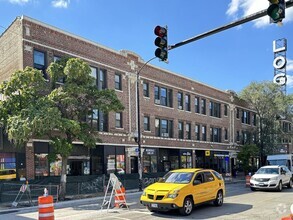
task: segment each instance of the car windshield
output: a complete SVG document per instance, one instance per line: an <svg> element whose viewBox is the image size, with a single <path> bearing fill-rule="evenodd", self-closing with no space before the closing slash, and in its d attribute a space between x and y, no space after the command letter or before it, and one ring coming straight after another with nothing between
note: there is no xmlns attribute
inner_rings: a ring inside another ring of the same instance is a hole
<svg viewBox="0 0 293 220"><path fill-rule="evenodd" d="M193 172L170 172L166 174L161 181L161 182L168 183L178 183L185 184L190 182L194 174Z"/></svg>
<svg viewBox="0 0 293 220"><path fill-rule="evenodd" d="M278 168L261 168L255 173L260 174L278 174L279 172L278 173Z"/></svg>

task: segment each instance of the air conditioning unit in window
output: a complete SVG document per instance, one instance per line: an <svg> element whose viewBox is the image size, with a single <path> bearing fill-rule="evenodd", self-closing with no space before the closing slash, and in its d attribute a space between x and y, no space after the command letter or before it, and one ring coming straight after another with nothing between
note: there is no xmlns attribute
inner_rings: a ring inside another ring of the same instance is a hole
<svg viewBox="0 0 293 220"><path fill-rule="evenodd" d="M155 99L155 104L160 104L160 99Z"/></svg>

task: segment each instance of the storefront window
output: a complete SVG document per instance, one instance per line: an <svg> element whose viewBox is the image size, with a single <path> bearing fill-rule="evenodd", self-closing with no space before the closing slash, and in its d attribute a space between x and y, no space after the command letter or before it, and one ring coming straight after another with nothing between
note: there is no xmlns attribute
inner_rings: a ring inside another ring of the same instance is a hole
<svg viewBox="0 0 293 220"><path fill-rule="evenodd" d="M177 156L170 156L171 168L171 170L178 169L179 167L179 157Z"/></svg>
<svg viewBox="0 0 293 220"><path fill-rule="evenodd" d="M181 168L191 168L192 166L192 157L191 152L182 152L181 155Z"/></svg>
<svg viewBox="0 0 293 220"><path fill-rule="evenodd" d="M0 180L7 179L15 179L16 177L16 163L15 154L13 153L0 153Z"/></svg>
<svg viewBox="0 0 293 220"><path fill-rule="evenodd" d="M62 159L60 155L57 156L58 159L55 161L50 163L50 176L59 176L61 175L62 167Z"/></svg>
<svg viewBox="0 0 293 220"><path fill-rule="evenodd" d="M49 172L48 158L47 157L48 154L35 154L35 176L37 177L48 176Z"/></svg>
<svg viewBox="0 0 293 220"><path fill-rule="evenodd" d="M157 159L156 150L154 149L145 149L144 155L143 158L143 172L146 173L156 173L157 171Z"/></svg>
<svg viewBox="0 0 293 220"><path fill-rule="evenodd" d="M121 174L125 174L125 155L116 155L116 167L117 173Z"/></svg>

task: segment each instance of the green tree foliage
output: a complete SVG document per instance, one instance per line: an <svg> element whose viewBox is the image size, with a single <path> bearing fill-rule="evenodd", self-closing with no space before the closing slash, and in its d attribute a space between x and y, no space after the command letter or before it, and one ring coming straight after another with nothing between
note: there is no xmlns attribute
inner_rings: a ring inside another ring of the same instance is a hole
<svg viewBox="0 0 293 220"><path fill-rule="evenodd" d="M94 79L91 75L91 70L88 64L79 59L72 58L70 59L63 59L57 62L51 63L47 70L50 77L50 83L45 80L41 71L28 67L24 70L15 72L11 77L9 81L5 82L0 85L0 92L4 95L5 99L0 104L0 120L6 131L10 140L18 146L22 146L32 138L48 138L54 149L54 153L48 157L53 160L57 158L56 154L61 156L62 162L60 200L65 199L66 189L66 172L68 156L70 155L73 148L73 141L79 140L83 142L85 147L95 147L96 142L100 141L94 129L86 122L86 117L92 114L94 109L98 109L106 113L113 111L118 112L124 109L114 90L99 90L96 85ZM65 82L63 84L57 83L61 81Z"/></svg>
<svg viewBox="0 0 293 220"><path fill-rule="evenodd" d="M259 155L259 148L255 145L251 144L253 145L246 145L242 146L241 150L237 155L237 159L239 160L245 174L248 174L248 172L251 172L256 169L253 162L253 158L260 156Z"/></svg>
<svg viewBox="0 0 293 220"><path fill-rule="evenodd" d="M292 95L286 95L281 87L274 83L267 81L262 82L253 82L245 88L240 92L239 97L244 100L248 103L250 107L256 111L257 119L256 129L255 129L257 141L257 145L260 149L260 155L262 159L262 165L264 162L263 160L265 155L271 154L277 147L281 143L282 133L281 121L278 119L282 118L291 121L292 109L291 107L293 103Z"/></svg>

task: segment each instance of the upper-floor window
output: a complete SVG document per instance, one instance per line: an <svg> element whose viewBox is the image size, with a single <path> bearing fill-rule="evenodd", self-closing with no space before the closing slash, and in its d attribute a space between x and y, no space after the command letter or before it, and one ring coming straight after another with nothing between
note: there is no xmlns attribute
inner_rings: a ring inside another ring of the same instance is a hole
<svg viewBox="0 0 293 220"><path fill-rule="evenodd" d="M90 67L91 69L91 76L94 77L95 81L94 79L94 85L96 85L97 86L99 90L103 90L107 88L106 81L106 70L104 69L99 69L94 67Z"/></svg>
<svg viewBox="0 0 293 220"><path fill-rule="evenodd" d="M206 126L204 125L202 125L202 130L201 128L202 132L202 141L206 141L207 139Z"/></svg>
<svg viewBox="0 0 293 220"><path fill-rule="evenodd" d="M194 103L195 107L195 113L200 113L199 99L199 97L195 97L194 102L195 100L195 105Z"/></svg>
<svg viewBox="0 0 293 220"><path fill-rule="evenodd" d="M236 131L236 141L239 142L240 140L240 132L238 131Z"/></svg>
<svg viewBox="0 0 293 220"><path fill-rule="evenodd" d="M190 123L186 123L186 138L190 140L191 138L191 124Z"/></svg>
<svg viewBox="0 0 293 220"><path fill-rule="evenodd" d="M173 121L171 120L164 119L160 119L156 118L155 121L155 135L158 137L167 137L172 138L173 136Z"/></svg>
<svg viewBox="0 0 293 220"><path fill-rule="evenodd" d="M165 106L172 107L172 91L173 90L162 87L156 86L154 87L155 99L155 104L157 104Z"/></svg>
<svg viewBox="0 0 293 220"><path fill-rule="evenodd" d="M178 123L178 138L180 139L184 139L183 127L183 123L184 122L180 121Z"/></svg>
<svg viewBox="0 0 293 220"><path fill-rule="evenodd" d="M239 108L236 108L236 118L239 119L240 117L240 112Z"/></svg>
<svg viewBox="0 0 293 220"><path fill-rule="evenodd" d="M149 83L145 82L143 82L143 94L145 97L149 97Z"/></svg>
<svg viewBox="0 0 293 220"><path fill-rule="evenodd" d="M213 142L221 142L221 128L217 128L211 127L210 130L210 141Z"/></svg>
<svg viewBox="0 0 293 220"><path fill-rule="evenodd" d="M246 124L250 124L250 112L248 111L242 110L242 123Z"/></svg>
<svg viewBox="0 0 293 220"><path fill-rule="evenodd" d="M88 117L88 122L91 127L95 130L100 131L108 131L108 115L104 113L103 112L96 109L94 109L90 115Z"/></svg>
<svg viewBox="0 0 293 220"><path fill-rule="evenodd" d="M197 125L196 123L195 128L195 138L196 140L200 140L200 125Z"/></svg>
<svg viewBox="0 0 293 220"><path fill-rule="evenodd" d="M256 126L256 113L251 113L253 114L252 117L252 125Z"/></svg>
<svg viewBox="0 0 293 220"><path fill-rule="evenodd" d="M210 101L210 116L216 117L220 118L221 116L221 104L219 103L214 102Z"/></svg>
<svg viewBox="0 0 293 220"><path fill-rule="evenodd" d="M144 130L146 131L150 131L150 117L148 116L144 116Z"/></svg>
<svg viewBox="0 0 293 220"><path fill-rule="evenodd" d="M190 95L187 95L186 93L185 98L185 109L186 111L190 111L191 110L190 101Z"/></svg>
<svg viewBox="0 0 293 220"><path fill-rule="evenodd" d="M115 127L118 128L122 128L123 127L122 122L122 112L116 112L115 115Z"/></svg>
<svg viewBox="0 0 293 220"><path fill-rule="evenodd" d="M64 84L66 79L65 75L64 77L61 77L57 79L57 84ZM53 60L55 62L57 62L62 59L60 58L62 57L54 55Z"/></svg>
<svg viewBox="0 0 293 220"><path fill-rule="evenodd" d="M224 116L228 116L228 107L225 103L224 108Z"/></svg>
<svg viewBox="0 0 293 220"><path fill-rule="evenodd" d="M183 93L182 92L178 92L177 95L177 97L178 109L183 110Z"/></svg>
<svg viewBox="0 0 293 220"><path fill-rule="evenodd" d="M281 123L283 124L282 127L283 132L290 132L291 130L291 123L283 121L285 122Z"/></svg>
<svg viewBox="0 0 293 220"><path fill-rule="evenodd" d="M122 81L121 78L122 80L121 74L117 73L115 75L115 89L118 90L122 90Z"/></svg>
<svg viewBox="0 0 293 220"><path fill-rule="evenodd" d="M206 99L201 99L201 114L207 115L206 114Z"/></svg>
<svg viewBox="0 0 293 220"><path fill-rule="evenodd" d="M34 60L34 68L42 71L44 79L48 79L48 76L46 72L46 58L45 53L37 50L34 50L33 58Z"/></svg>
<svg viewBox="0 0 293 220"><path fill-rule="evenodd" d="M225 140L228 140L228 129L226 127L224 131L225 132L224 135Z"/></svg>

